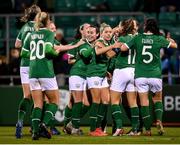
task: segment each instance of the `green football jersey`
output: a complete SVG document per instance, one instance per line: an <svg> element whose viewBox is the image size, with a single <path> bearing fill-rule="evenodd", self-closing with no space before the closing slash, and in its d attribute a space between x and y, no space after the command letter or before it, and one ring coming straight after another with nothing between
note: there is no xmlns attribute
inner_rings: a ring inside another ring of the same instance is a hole
<svg viewBox="0 0 180 145"><path fill-rule="evenodd" d="M55 46L56 45L60 45L61 44L56 38L54 41Z"/></svg>
<svg viewBox="0 0 180 145"><path fill-rule="evenodd" d="M115 68L121 69L123 68L130 67L134 67L135 63L135 53L133 49L129 49L129 50L124 52L120 52L117 57L115 64ZM130 34L127 34L129 35L119 37L118 41L121 42L126 43L132 40L134 36Z"/></svg>
<svg viewBox="0 0 180 145"><path fill-rule="evenodd" d="M95 77L93 76L105 77L106 75L109 62L109 59L111 59L107 57L105 53L104 54L96 55L95 48L93 51L93 55L91 63L88 65L87 70L87 77ZM110 45L110 43L106 42L102 39L101 38L96 41L102 42L105 46L105 47Z"/></svg>
<svg viewBox="0 0 180 145"><path fill-rule="evenodd" d="M33 32L34 30L34 22L32 21L27 22L24 26L23 26L18 34L17 38L16 39L20 41L21 41L22 45L22 47L27 39L28 34L27 36L27 34ZM21 56L21 62L20 66L29 66L29 59ZM22 51L24 51L25 50L21 49L21 55L23 52Z"/></svg>
<svg viewBox="0 0 180 145"><path fill-rule="evenodd" d="M54 71L53 64L51 59L48 59L50 54L51 55L56 54L53 48L53 46L55 42L54 33L49 30L45 28L43 28L38 31L32 32L29 36L23 48L26 51L30 51L30 70L29 77L32 78L52 78L55 76ZM50 48L47 46L50 46L51 51L47 48ZM51 53L52 52L54 53Z"/></svg>
<svg viewBox="0 0 180 145"><path fill-rule="evenodd" d="M114 57L110 59L107 70L108 72L113 73L113 72L115 68L115 64L117 56L114 56Z"/></svg>
<svg viewBox="0 0 180 145"><path fill-rule="evenodd" d="M160 50L161 48L166 47L168 48L170 44L171 43L162 36L155 35L151 34L149 34L143 33L145 34L140 34L134 37L127 45L130 49L135 49L136 53L135 66L135 77L137 78L141 77L152 78L161 78L161 65Z"/></svg>
<svg viewBox="0 0 180 145"><path fill-rule="evenodd" d="M92 48L90 44L86 42L86 43L83 44L77 48L76 47L74 53L76 60L76 61L72 66L70 72L70 76L76 75L81 77L86 78L87 74L86 75L87 71L86 73L87 69L87 65L89 62L90 61L89 58L86 58L86 59L82 57L81 53L83 52L81 51L85 51L89 49L93 49Z"/></svg>

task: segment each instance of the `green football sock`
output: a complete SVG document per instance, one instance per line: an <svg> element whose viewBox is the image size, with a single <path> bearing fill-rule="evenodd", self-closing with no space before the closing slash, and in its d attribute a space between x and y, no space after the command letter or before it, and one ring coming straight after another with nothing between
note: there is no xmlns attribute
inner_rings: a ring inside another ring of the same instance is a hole
<svg viewBox="0 0 180 145"><path fill-rule="evenodd" d="M53 117L49 122L49 124L50 128L54 128L55 126L55 118Z"/></svg>
<svg viewBox="0 0 180 145"><path fill-rule="evenodd" d="M48 104L45 100L43 103L42 113L42 117L41 120L43 120L45 113L45 112L47 109L49 105L49 102Z"/></svg>
<svg viewBox="0 0 180 145"><path fill-rule="evenodd" d="M72 109L68 107L68 104L65 109L65 113L64 122L64 126L65 126L70 122L72 115Z"/></svg>
<svg viewBox="0 0 180 145"><path fill-rule="evenodd" d="M96 129L97 117L98 110L99 106L100 105L96 103L92 103L89 114L90 116L90 131L94 131Z"/></svg>
<svg viewBox="0 0 180 145"><path fill-rule="evenodd" d="M149 106L141 106L141 113L143 121L144 126L146 130L150 130L151 128L151 119L149 111Z"/></svg>
<svg viewBox="0 0 180 145"><path fill-rule="evenodd" d="M32 114L32 123L33 133L39 133L39 125L41 121L42 109L41 109L37 107L33 109Z"/></svg>
<svg viewBox="0 0 180 145"><path fill-rule="evenodd" d="M131 113L131 123L133 131L137 131L139 127L139 108L137 107L132 107L131 109L130 107Z"/></svg>
<svg viewBox="0 0 180 145"><path fill-rule="evenodd" d="M158 120L162 121L163 111L163 106L162 102L158 102L154 103L154 109L156 117L156 120Z"/></svg>
<svg viewBox="0 0 180 145"><path fill-rule="evenodd" d="M81 113L81 119L89 110L90 108L91 107L83 104L82 106Z"/></svg>
<svg viewBox="0 0 180 145"><path fill-rule="evenodd" d="M58 106L56 104L52 103L48 104L48 105L46 109L44 115L42 123L43 122L47 127L49 125L49 121L53 118L58 108Z"/></svg>
<svg viewBox="0 0 180 145"><path fill-rule="evenodd" d="M74 128L78 129L79 127L80 122L80 118L82 106L82 102L77 102L79 103L74 103L72 109L72 124Z"/></svg>
<svg viewBox="0 0 180 145"><path fill-rule="evenodd" d="M97 118L97 128L101 127L101 124L106 112L107 112L108 106L108 104L100 104L99 107Z"/></svg>
<svg viewBox="0 0 180 145"><path fill-rule="evenodd" d="M115 105L111 105L112 117L115 122L116 126L117 129L121 129L122 127L122 113L121 109L119 105L113 104Z"/></svg>
<svg viewBox="0 0 180 145"><path fill-rule="evenodd" d="M24 117L28 109L31 109L29 108L30 106L30 99L26 98L23 98L20 103L19 105L18 114L18 121L23 121L24 119Z"/></svg>

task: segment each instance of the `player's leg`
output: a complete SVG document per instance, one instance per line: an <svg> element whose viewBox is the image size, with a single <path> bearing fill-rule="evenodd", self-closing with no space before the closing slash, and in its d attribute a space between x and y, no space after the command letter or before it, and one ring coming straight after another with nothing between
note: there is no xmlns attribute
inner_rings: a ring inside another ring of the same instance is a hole
<svg viewBox="0 0 180 145"><path fill-rule="evenodd" d="M31 95L29 83L29 67L21 67L20 70L21 81L22 85L23 93L23 98L20 102L18 109L18 120L16 124L16 134L15 132L16 138L21 138L22 136L23 121L28 109L30 109Z"/></svg>
<svg viewBox="0 0 180 145"><path fill-rule="evenodd" d="M109 87L102 87L100 91L102 92L100 92L101 96L101 101L98 112L97 124L97 128L98 128L100 132L104 133L104 129L107 123L107 118L105 117L107 117L106 113L107 114L109 102L110 102L110 98ZM103 122L104 124L102 125ZM107 135L106 133L105 135ZM103 121L104 119L104 122ZM103 129L102 127L103 126Z"/></svg>
<svg viewBox="0 0 180 145"><path fill-rule="evenodd" d="M158 130L158 134L161 135L163 135L164 131L162 121L163 111L162 96L162 80L160 79L151 79L151 81L153 85L153 87L151 89L154 94L154 96L152 97L154 105L154 109L156 120L156 125Z"/></svg>
<svg viewBox="0 0 180 145"><path fill-rule="evenodd" d="M50 121L49 120L50 131L52 135L59 135L60 133L60 132L56 127L55 123L56 123L55 117L54 115ZM45 111L47 107L48 107L49 101L46 95L45 94L44 92L44 103L43 107ZM43 116L44 116L44 115L43 114Z"/></svg>
<svg viewBox="0 0 180 145"><path fill-rule="evenodd" d="M70 97L69 102L65 109L65 114L64 121L63 132L69 134L71 134L72 128L72 121L71 123L72 115L72 107L74 103L73 97L71 91L70 93Z"/></svg>
<svg viewBox="0 0 180 145"><path fill-rule="evenodd" d="M148 95L149 89L149 85L147 80L149 79L146 78L139 78L135 79L135 82L137 89L140 101L141 107L141 114L143 121L144 126L146 130L145 135L150 136L151 136L151 120L149 108L149 99Z"/></svg>
<svg viewBox="0 0 180 145"><path fill-rule="evenodd" d="M40 125L41 120L42 116L43 99L43 94L41 90L41 89L37 90L32 90L32 99L33 97L34 107L32 113L32 138L33 140L37 140L39 139Z"/></svg>
<svg viewBox="0 0 180 145"><path fill-rule="evenodd" d="M74 102L72 108L72 126L73 126L71 134L82 135L82 131L80 129L80 122L82 106L82 102L84 87L85 79L79 76L72 76L69 78L70 90L71 91L73 98Z"/></svg>
<svg viewBox="0 0 180 145"><path fill-rule="evenodd" d="M97 126L97 118L98 112L100 101L100 91L101 83L103 79L104 78L96 77L88 77L87 79L88 87L90 90L92 98L92 103L89 111L90 119L90 131L89 135L94 136L102 136L104 135L100 133L96 130Z"/></svg>
<svg viewBox="0 0 180 145"><path fill-rule="evenodd" d="M119 103L123 101L121 101L121 97L122 93L111 90L110 92L111 100L111 106L112 118L114 121L116 125L116 130L114 134L112 135L115 136L121 136L123 134L122 123L122 112L120 104L122 103Z"/></svg>
<svg viewBox="0 0 180 145"><path fill-rule="evenodd" d="M110 92L111 104L112 118L116 125L116 130L114 134L112 135L115 136L121 136L123 134L122 123L122 109L121 111L122 105L122 97L121 99L122 94L125 90L127 81L127 78L124 76L126 76L126 72L123 70L119 69L115 69L113 73L112 84L111 82Z"/></svg>
<svg viewBox="0 0 180 145"><path fill-rule="evenodd" d="M85 81L84 86L83 97L82 102L83 106L82 104L81 114L81 118L88 112L90 108L90 104L89 100L91 96L90 92L91 91L87 89L87 81Z"/></svg>
<svg viewBox="0 0 180 145"><path fill-rule="evenodd" d="M128 135L138 135L137 132L138 134L139 124L139 109L137 105L137 97L136 92L127 92L127 97L128 103L130 108L131 120L132 131L131 132L130 131Z"/></svg>

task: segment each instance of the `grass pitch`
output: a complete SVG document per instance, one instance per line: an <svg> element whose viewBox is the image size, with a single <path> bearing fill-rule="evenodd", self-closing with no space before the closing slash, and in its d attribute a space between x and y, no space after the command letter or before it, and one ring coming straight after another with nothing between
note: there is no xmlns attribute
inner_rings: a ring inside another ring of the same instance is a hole
<svg viewBox="0 0 180 145"><path fill-rule="evenodd" d="M107 131L109 134L109 136L103 137L94 137L88 136L89 127L82 127L84 134L83 136L72 136L64 134L61 130L61 135L53 136L52 139L40 138L39 140L35 141L34 142L31 138L31 134L29 132L29 127L24 127L23 130L23 137L20 139L16 139L14 133L15 135L15 127L0 127L0 144L180 144L180 127L169 128L165 128L166 133L162 136L157 135L157 131L156 128L152 128L152 135L151 137L141 136L132 136L130 137L125 135L120 137L112 137L111 132L111 127L108 127ZM130 129L128 128L124 128L126 132Z"/></svg>

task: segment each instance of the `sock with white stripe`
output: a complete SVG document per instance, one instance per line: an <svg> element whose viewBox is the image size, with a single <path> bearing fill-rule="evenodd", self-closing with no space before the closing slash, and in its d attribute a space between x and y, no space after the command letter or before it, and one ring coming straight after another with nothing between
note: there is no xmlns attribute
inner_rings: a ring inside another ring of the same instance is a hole
<svg viewBox="0 0 180 145"><path fill-rule="evenodd" d="M64 122L64 126L65 126L71 121L72 115L72 109L68 107L68 104L65 109L65 113Z"/></svg>
<svg viewBox="0 0 180 145"><path fill-rule="evenodd" d="M151 119L149 110L149 106L141 106L141 113L143 121L144 126L146 130L150 130L151 128Z"/></svg>
<svg viewBox="0 0 180 145"><path fill-rule="evenodd" d="M97 128L101 127L102 121L104 117L107 112L108 106L108 104L100 104L99 107L97 118Z"/></svg>
<svg viewBox="0 0 180 145"><path fill-rule="evenodd" d="M23 121L24 119L24 117L26 113L30 106L30 99L26 98L23 98L20 103L19 105L18 114L18 121Z"/></svg>
<svg viewBox="0 0 180 145"><path fill-rule="evenodd" d="M116 126L116 129L121 129L122 127L122 113L121 109L119 105L113 104L112 106L111 104L112 118L115 122Z"/></svg>
<svg viewBox="0 0 180 145"><path fill-rule="evenodd" d="M48 105L44 113L43 121L42 122L47 126L48 126L50 121L54 116L58 108L57 104L51 103L49 104Z"/></svg>
<svg viewBox="0 0 180 145"><path fill-rule="evenodd" d="M82 106L82 102L77 102L79 103L74 103L72 109L72 124L74 128L79 129L80 121L81 112Z"/></svg>
<svg viewBox="0 0 180 145"><path fill-rule="evenodd" d="M97 117L98 110L99 106L100 105L96 103L92 103L89 113L90 117L90 130L91 132L95 130L96 129Z"/></svg>
<svg viewBox="0 0 180 145"><path fill-rule="evenodd" d="M42 111L42 109L41 109L37 107L33 109L32 114L32 123L33 133L39 133L39 125L41 121Z"/></svg>
<svg viewBox="0 0 180 145"><path fill-rule="evenodd" d="M137 131L139 127L139 108L137 107L132 107L131 109L130 107L131 113L131 123L133 131Z"/></svg>
<svg viewBox="0 0 180 145"><path fill-rule="evenodd" d="M161 101L157 102L155 102L154 105L154 109L156 117L156 120L158 120L162 122L163 110L163 105Z"/></svg>
<svg viewBox="0 0 180 145"><path fill-rule="evenodd" d="M85 114L89 111L90 107L91 106L85 105L83 103L81 111L81 118L84 117Z"/></svg>

